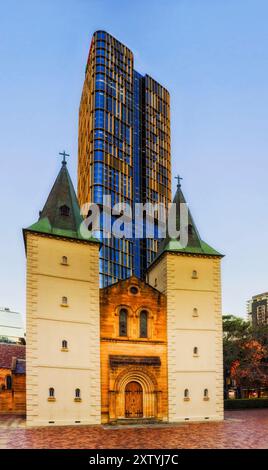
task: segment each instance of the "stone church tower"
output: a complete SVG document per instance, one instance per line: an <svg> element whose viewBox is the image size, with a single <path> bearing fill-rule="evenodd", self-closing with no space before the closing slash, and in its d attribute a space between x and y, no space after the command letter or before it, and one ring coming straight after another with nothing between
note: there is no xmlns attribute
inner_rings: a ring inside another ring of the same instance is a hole
<svg viewBox="0 0 268 470"><path fill-rule="evenodd" d="M190 213L189 212L188 243L187 247L182 249L177 239L173 240L167 237L162 243L157 257L149 268L148 275L148 282L167 296L167 353L168 375L168 416L170 422L190 420L223 420L223 379L222 344L221 287L220 264L222 256L201 239ZM177 205L177 228L180 228L180 203L185 204L185 200L179 183L174 201Z"/></svg>
<svg viewBox="0 0 268 470"><path fill-rule="evenodd" d="M99 300L99 243L94 238L86 241L80 235L79 227L82 221L76 196L64 159L61 169L37 222L23 231L27 256L27 425L36 425L96 424L100 423L100 365Z"/></svg>

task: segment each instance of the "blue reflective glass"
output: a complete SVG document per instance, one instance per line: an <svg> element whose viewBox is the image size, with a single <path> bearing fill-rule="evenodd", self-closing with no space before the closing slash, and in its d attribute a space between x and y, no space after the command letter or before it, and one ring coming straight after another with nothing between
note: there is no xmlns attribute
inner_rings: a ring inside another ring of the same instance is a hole
<svg viewBox="0 0 268 470"><path fill-rule="evenodd" d="M94 203L98 204L102 204L102 192L103 194L102 187L100 186L94 186Z"/></svg>
<svg viewBox="0 0 268 470"><path fill-rule="evenodd" d="M112 98L109 96L107 96L107 110L111 112L112 110Z"/></svg>
<svg viewBox="0 0 268 470"><path fill-rule="evenodd" d="M101 163L97 163L95 164L94 165L94 182L97 183L103 183L103 164Z"/></svg>
<svg viewBox="0 0 268 470"><path fill-rule="evenodd" d="M101 151L98 150L94 152L94 161L103 161L104 159L104 153Z"/></svg>
<svg viewBox="0 0 268 470"><path fill-rule="evenodd" d="M105 48L106 46L106 42L102 40L98 40L97 43L97 47L99 48L100 47Z"/></svg>
<svg viewBox="0 0 268 470"><path fill-rule="evenodd" d="M105 135L104 131L102 130L95 130L94 133L94 138L97 139L104 139Z"/></svg>
<svg viewBox="0 0 268 470"><path fill-rule="evenodd" d="M96 65L96 72L105 72L105 66L103 65Z"/></svg>
<svg viewBox="0 0 268 470"><path fill-rule="evenodd" d="M99 56L103 56L104 58L105 54L105 50L97 48L96 52L97 54L97 58Z"/></svg>
<svg viewBox="0 0 268 470"><path fill-rule="evenodd" d="M98 31L97 34L97 39L105 39L106 35L107 34L103 31Z"/></svg>
<svg viewBox="0 0 268 470"><path fill-rule="evenodd" d="M95 140L94 145L94 150L98 150L99 149L104 150L105 146L105 144L103 140Z"/></svg>
<svg viewBox="0 0 268 470"><path fill-rule="evenodd" d="M105 103L104 93L99 91L97 91L95 95L95 107L98 108L104 108L104 101Z"/></svg>
<svg viewBox="0 0 268 470"><path fill-rule="evenodd" d="M118 279L119 273L119 267L116 263L115 268L115 275Z"/></svg>
<svg viewBox="0 0 268 470"><path fill-rule="evenodd" d="M105 80L105 74L103 73L98 72L97 74L96 72L96 81L99 80Z"/></svg>
<svg viewBox="0 0 268 470"><path fill-rule="evenodd" d="M130 143L130 130L127 126L126 131L126 140L129 145Z"/></svg>
<svg viewBox="0 0 268 470"><path fill-rule="evenodd" d="M103 265L105 274L106 273L108 273L108 265L109 267L108 262L107 260L104 260L104 264Z"/></svg>
<svg viewBox="0 0 268 470"><path fill-rule="evenodd" d="M101 110L97 110L96 109L94 118L95 128L103 128L104 126L104 111Z"/></svg>
<svg viewBox="0 0 268 470"><path fill-rule="evenodd" d="M96 81L96 90L100 90L105 91L105 81L101 80L97 80L99 81Z"/></svg>

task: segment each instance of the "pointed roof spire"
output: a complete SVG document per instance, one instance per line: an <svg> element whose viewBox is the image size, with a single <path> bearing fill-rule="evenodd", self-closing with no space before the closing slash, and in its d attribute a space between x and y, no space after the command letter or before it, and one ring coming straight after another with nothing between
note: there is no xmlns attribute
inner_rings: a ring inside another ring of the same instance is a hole
<svg viewBox="0 0 268 470"><path fill-rule="evenodd" d="M216 256L223 256L202 240L198 231L191 213L188 208L188 241L187 246L183 248L180 243L180 239L176 239L172 238L167 234L166 238L160 242L158 252L156 258L157 258L164 252L177 252L197 254L211 255ZM176 205L176 229L180 231L181 209L181 204L187 204L185 198L181 189L181 181L182 179L179 175L175 177L178 181L177 188L173 201Z"/></svg>
<svg viewBox="0 0 268 470"><path fill-rule="evenodd" d="M79 203L67 168L66 156L68 156L65 151L59 154L63 156L62 166L52 188L44 206L42 210L39 214L39 220L25 230L60 236L84 240L80 232L80 226L84 219L80 213ZM89 241L93 241L95 240L92 236Z"/></svg>

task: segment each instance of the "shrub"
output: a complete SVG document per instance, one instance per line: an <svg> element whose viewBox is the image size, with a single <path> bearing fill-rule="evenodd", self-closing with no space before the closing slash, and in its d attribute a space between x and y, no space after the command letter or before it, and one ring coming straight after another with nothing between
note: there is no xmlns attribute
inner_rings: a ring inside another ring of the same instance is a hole
<svg viewBox="0 0 268 470"><path fill-rule="evenodd" d="M251 399L230 399L224 400L224 409L227 410L251 409L258 408L268 408L268 398L253 398Z"/></svg>

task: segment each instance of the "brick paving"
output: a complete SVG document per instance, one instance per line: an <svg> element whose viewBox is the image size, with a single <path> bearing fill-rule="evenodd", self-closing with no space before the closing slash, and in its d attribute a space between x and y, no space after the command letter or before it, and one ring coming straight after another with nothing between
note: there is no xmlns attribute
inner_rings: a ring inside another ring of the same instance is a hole
<svg viewBox="0 0 268 470"><path fill-rule="evenodd" d="M97 449L108 448L112 449L121 448L137 449L186 448L196 449L201 448L215 448L219 449L230 448L245 448L268 449L268 409L226 412L224 422L214 423L185 423L174 425L119 426L115 427L105 426L78 426L25 428L25 423L21 418L0 415L0 448L44 448Z"/></svg>

